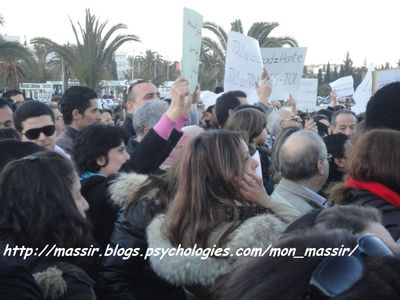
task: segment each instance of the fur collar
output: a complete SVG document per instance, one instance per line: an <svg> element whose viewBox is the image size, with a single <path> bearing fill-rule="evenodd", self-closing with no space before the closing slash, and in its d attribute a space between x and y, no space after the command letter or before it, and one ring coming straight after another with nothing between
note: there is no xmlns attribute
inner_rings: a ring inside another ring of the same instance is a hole
<svg viewBox="0 0 400 300"><path fill-rule="evenodd" d="M50 267L42 272L38 272L33 274L33 276L39 287L43 295L45 300L53 300L60 299L64 295L67 290L67 284L62 276L63 272L56 267Z"/></svg>
<svg viewBox="0 0 400 300"><path fill-rule="evenodd" d="M126 207L134 198L135 194L138 190L148 178L148 176L140 174L132 173L122 173L115 179L114 179L109 188L109 190L113 203L122 208Z"/></svg>
<svg viewBox="0 0 400 300"><path fill-rule="evenodd" d="M251 257L237 256L233 256L226 258L221 258L209 257L205 259L198 256L170 256L166 255L161 259L161 255L154 255L149 258L153 270L161 277L171 283L177 285L195 285L208 286L214 284L218 278L229 273L247 261ZM230 254L234 253L239 248L261 248L265 249L272 243L278 240L285 228L285 224L273 215L267 214L263 214L249 219L243 222L235 231L231 233L229 241L223 248L230 248ZM158 215L147 228L147 236L149 248L162 248L160 249L174 248L165 233L165 215Z"/></svg>

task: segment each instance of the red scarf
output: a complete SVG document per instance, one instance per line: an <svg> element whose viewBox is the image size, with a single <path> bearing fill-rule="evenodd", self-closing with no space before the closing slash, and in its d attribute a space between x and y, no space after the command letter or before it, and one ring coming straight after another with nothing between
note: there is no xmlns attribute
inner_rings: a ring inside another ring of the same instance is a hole
<svg viewBox="0 0 400 300"><path fill-rule="evenodd" d="M400 208L400 195L395 192L392 190L379 183L375 182L362 181L356 180L352 178L350 178L345 181L345 185L352 188L360 190L366 190L374 194L388 202L394 206Z"/></svg>

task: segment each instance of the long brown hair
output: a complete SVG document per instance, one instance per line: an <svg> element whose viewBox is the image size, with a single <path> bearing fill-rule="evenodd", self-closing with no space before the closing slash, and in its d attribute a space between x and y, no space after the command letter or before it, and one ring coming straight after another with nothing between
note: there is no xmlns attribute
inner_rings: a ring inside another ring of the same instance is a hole
<svg viewBox="0 0 400 300"><path fill-rule="evenodd" d="M400 132L388 129L374 129L361 136L353 148L347 165L348 175L355 180L369 181L379 183L391 189L400 194L400 170L397 166L400 161ZM343 184L335 186L332 190L330 197L336 202L345 202L349 200L348 195L349 189Z"/></svg>
<svg viewBox="0 0 400 300"><path fill-rule="evenodd" d="M234 230L239 223L239 215L238 206L247 207L253 206L241 198L235 179L243 175L246 165L246 156L242 149L244 140L240 134L223 130L207 131L198 136L187 145L180 160L176 195L169 207L166 215L167 223L167 232L170 239L175 245L181 244L190 247L196 244L200 247L205 247L211 232L219 225L230 220L230 224L217 241L218 246L222 244L227 236Z"/></svg>

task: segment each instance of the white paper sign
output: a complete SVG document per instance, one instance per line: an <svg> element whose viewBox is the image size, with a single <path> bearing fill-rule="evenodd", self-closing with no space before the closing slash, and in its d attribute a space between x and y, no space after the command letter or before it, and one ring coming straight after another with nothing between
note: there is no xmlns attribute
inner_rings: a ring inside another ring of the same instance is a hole
<svg viewBox="0 0 400 300"><path fill-rule="evenodd" d="M315 111L316 107L317 94L318 86L318 79L301 79L300 83L299 88L293 95L296 101L297 106L296 104L298 110L302 110L304 112L308 111L309 112Z"/></svg>
<svg viewBox="0 0 400 300"><path fill-rule="evenodd" d="M369 100L372 95L372 73L374 69L372 66L370 66L367 73L353 95L354 101L355 99L355 105L350 109L353 111L357 114L361 113L366 111L366 107Z"/></svg>
<svg viewBox="0 0 400 300"><path fill-rule="evenodd" d="M182 61L182 67L181 76L188 80L189 84L190 93L194 92L197 85L198 77L199 62L201 42L201 33L203 25L203 18L200 14L195 11L191 10L187 8L184 8L183 25L183 38Z"/></svg>
<svg viewBox="0 0 400 300"><path fill-rule="evenodd" d="M303 71L305 58L307 50L307 48L260 48L264 66L269 73L272 84L272 93L270 99L273 100L284 100L288 99L289 94L293 94L298 90Z"/></svg>
<svg viewBox="0 0 400 300"><path fill-rule="evenodd" d="M342 99L343 99L347 96L350 96L354 94L354 84L353 77L351 76L347 76L338 79L335 81L329 84L331 86L332 90L336 90L336 94L337 100Z"/></svg>
<svg viewBox="0 0 400 300"><path fill-rule="evenodd" d="M256 160L258 164L256 170L256 174L260 177L262 177L262 173L261 162L260 155L258 151L259 150L256 150L253 156L251 157Z"/></svg>
<svg viewBox="0 0 400 300"><path fill-rule="evenodd" d="M373 72L373 87L372 92L374 93L379 89L384 86L390 83L400 81L400 69L390 69L388 70L377 70Z"/></svg>
<svg viewBox="0 0 400 300"><path fill-rule="evenodd" d="M258 41L253 38L246 36L236 32L230 32L228 36L227 52L226 56L225 67L224 90L227 91L239 90L244 91L247 95L247 99L250 104L258 103L258 98L255 87L255 82L260 81L263 70L261 55Z"/></svg>

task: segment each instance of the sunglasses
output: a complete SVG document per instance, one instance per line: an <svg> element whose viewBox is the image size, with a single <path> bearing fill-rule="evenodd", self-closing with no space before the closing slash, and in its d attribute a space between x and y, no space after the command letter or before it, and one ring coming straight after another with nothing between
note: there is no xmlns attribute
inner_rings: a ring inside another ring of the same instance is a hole
<svg viewBox="0 0 400 300"><path fill-rule="evenodd" d="M313 273L309 283L309 287L308 294L306 299L330 299L341 295L348 291L361 281L366 272L363 257L368 256L394 256L392 250L382 241L378 237L371 235L367 235L361 237L358 241L358 247L352 255L340 256L333 256L324 258Z"/></svg>
<svg viewBox="0 0 400 300"><path fill-rule="evenodd" d="M39 128L36 128L28 130L24 133L22 134L25 135L28 139L33 140L37 140L40 135L40 133L44 133L48 137L53 135L55 131L55 125L50 125Z"/></svg>

